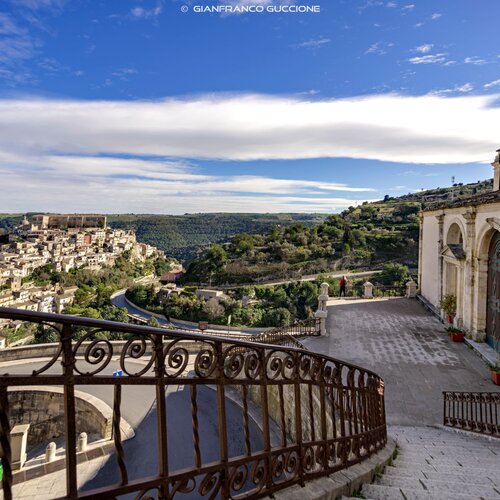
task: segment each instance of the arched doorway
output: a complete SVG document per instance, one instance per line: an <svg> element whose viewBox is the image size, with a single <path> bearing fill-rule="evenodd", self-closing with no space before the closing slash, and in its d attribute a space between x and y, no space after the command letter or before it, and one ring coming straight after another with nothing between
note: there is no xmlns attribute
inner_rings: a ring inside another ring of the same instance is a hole
<svg viewBox="0 0 500 500"><path fill-rule="evenodd" d="M488 264L488 275L487 316L486 339L488 344L492 346L496 351L500 352L500 232L497 231L491 242L489 251Z"/></svg>

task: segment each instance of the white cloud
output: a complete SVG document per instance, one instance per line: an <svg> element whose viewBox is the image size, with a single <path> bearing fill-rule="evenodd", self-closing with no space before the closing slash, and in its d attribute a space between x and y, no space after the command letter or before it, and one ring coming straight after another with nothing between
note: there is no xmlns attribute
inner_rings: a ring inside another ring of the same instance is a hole
<svg viewBox="0 0 500 500"><path fill-rule="evenodd" d="M413 4L410 4L403 6L402 10L413 10L415 7L415 5Z"/></svg>
<svg viewBox="0 0 500 500"><path fill-rule="evenodd" d="M418 46L413 49L414 52L425 53L423 54L430 52L434 46L433 44L423 44L419 46Z"/></svg>
<svg viewBox="0 0 500 500"><path fill-rule="evenodd" d="M497 124L500 118L500 109L491 105L499 95L447 97L432 95L412 97L389 94L354 98L319 100L309 97L285 97L254 95L216 95L156 101L71 101L42 99L22 100L0 100L0 177L3 183L0 210L29 210L179 213L202 211L330 211L351 205L365 193L371 199L368 186L353 186L340 183L249 175L208 175L197 168L188 158L220 159L230 161L346 157L410 163L449 163L488 162L497 145ZM335 192L356 193L354 197L334 197ZM465 84L456 91L467 92Z"/></svg>
<svg viewBox="0 0 500 500"><path fill-rule="evenodd" d="M10 154L0 154L0 173L5 194L2 198L2 209L18 211L45 210L67 210L69 205L72 210L118 212L176 213L207 211L248 211L257 212L282 211L324 211L328 212L354 204L356 199L331 197L331 192L340 191L362 193L372 191L367 188L356 188L344 184L305 180L281 179L250 175L214 176L197 173L197 169L181 161L158 161L109 157L67 156L22 157Z"/></svg>
<svg viewBox="0 0 500 500"><path fill-rule="evenodd" d="M397 162L424 163L463 163L483 160L498 145L497 126L500 116L500 109L491 105L497 96L454 97L381 95L327 100L246 94L242 95L215 95L148 101L85 101L38 99L26 100L0 99L0 151L35 156L50 154L92 155L101 154L237 160L286 159L333 157L363 158Z"/></svg>
<svg viewBox="0 0 500 500"><path fill-rule="evenodd" d="M487 61L476 56L471 56L473 57L467 57L464 59L464 63L466 64L481 65L487 64Z"/></svg>
<svg viewBox="0 0 500 500"><path fill-rule="evenodd" d="M489 89L487 88L492 88L498 86L500 86L500 79L499 79L492 81L483 85L483 87Z"/></svg>
<svg viewBox="0 0 500 500"><path fill-rule="evenodd" d="M436 20L443 16L442 15L441 13L433 13L431 16L431 20Z"/></svg>
<svg viewBox="0 0 500 500"><path fill-rule="evenodd" d="M319 38L310 40L293 45L293 47L300 48L317 48L322 46L331 42L331 39L325 37L321 37Z"/></svg>
<svg viewBox="0 0 500 500"><path fill-rule="evenodd" d="M431 54L423 56L419 56L413 57L407 60L412 64L441 64L446 62L446 53L440 53L438 54Z"/></svg>

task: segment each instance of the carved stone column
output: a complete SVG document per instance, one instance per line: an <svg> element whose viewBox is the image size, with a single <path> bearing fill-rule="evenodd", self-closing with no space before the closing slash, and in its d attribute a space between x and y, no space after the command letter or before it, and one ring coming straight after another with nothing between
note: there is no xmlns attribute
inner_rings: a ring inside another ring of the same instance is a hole
<svg viewBox="0 0 500 500"><path fill-rule="evenodd" d="M470 332L474 331L473 324L473 314L476 290L476 257L475 253L476 235L476 209L470 206L462 216L466 222L466 233L464 243L464 250L466 255L466 259L464 264L463 303L463 316L464 328Z"/></svg>
<svg viewBox="0 0 500 500"><path fill-rule="evenodd" d="M443 296L443 281L444 259L442 254L444 247L444 230L443 232L445 215L444 213L435 217L438 221L438 300L441 300Z"/></svg>

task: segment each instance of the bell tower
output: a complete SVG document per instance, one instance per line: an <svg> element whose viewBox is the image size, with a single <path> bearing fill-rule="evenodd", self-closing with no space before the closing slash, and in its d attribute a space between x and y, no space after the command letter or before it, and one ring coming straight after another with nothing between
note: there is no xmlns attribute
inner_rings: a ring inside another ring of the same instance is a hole
<svg viewBox="0 0 500 500"><path fill-rule="evenodd" d="M497 154L493 163L492 164L494 172L493 183L493 191L499 191L500 189L500 149L497 149Z"/></svg>

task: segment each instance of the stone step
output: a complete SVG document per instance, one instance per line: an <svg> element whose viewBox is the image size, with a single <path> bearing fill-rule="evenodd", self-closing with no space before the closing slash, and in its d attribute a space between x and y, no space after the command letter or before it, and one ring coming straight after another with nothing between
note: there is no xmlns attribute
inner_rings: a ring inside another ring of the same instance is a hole
<svg viewBox="0 0 500 500"><path fill-rule="evenodd" d="M474 474L470 474L456 473L458 474L429 471L424 472L422 471L406 469L406 470L395 467L387 467L384 471L384 477L411 478L420 478L424 480L441 480L449 482L476 484L482 485L487 484L491 484L496 486L500 486L500 478L498 473L498 469L490 474L484 474L480 471Z"/></svg>
<svg viewBox="0 0 500 500"><path fill-rule="evenodd" d="M478 498L478 495L472 496L469 494L462 494L443 492L427 492L423 490L417 490L410 488L404 488L387 486L375 484L370 484L368 485L364 485L361 492L364 497L376 500L472 500ZM498 500L498 497L483 497L482 500Z"/></svg>
<svg viewBox="0 0 500 500"><path fill-rule="evenodd" d="M450 453L450 452L467 455L482 456L500 456L500 445L496 446L482 446L478 447L466 446L448 446L445 444L437 444L433 446L429 445L420 445L408 444L403 446L403 450L415 453Z"/></svg>
<svg viewBox="0 0 500 500"><path fill-rule="evenodd" d="M489 487L487 484L481 486L476 484L451 482L435 480L429 480L417 478L406 478L388 477L384 475L377 482L377 484L386 486L397 487L404 489L409 488L414 490L433 493L460 494L468 494L469 498L486 497L500 497L500 490L496 491L494 486L491 482Z"/></svg>
<svg viewBox="0 0 500 500"><path fill-rule="evenodd" d="M453 464L459 467L463 466L466 464L474 468L480 468L484 466L488 467L497 465L500 461L500 457L495 459L489 458L481 460L476 460L470 457L457 456L451 455L446 457L442 456L429 455L425 456L415 455L408 455L405 453L397 457L397 463L405 464L406 463L417 463L437 465L442 465Z"/></svg>
<svg viewBox="0 0 500 500"><path fill-rule="evenodd" d="M456 464L451 466L435 464L437 465L431 465L427 463L422 464L420 463L399 463L395 462L395 466L400 470L404 470L413 471L417 470L425 472L435 472L465 474L469 474L474 475L476 472L489 475L494 474L498 474L498 466L492 467L484 467L480 468L476 467L468 467L465 465L461 467Z"/></svg>

